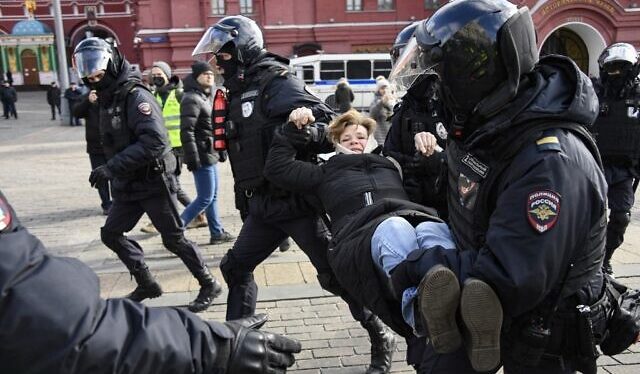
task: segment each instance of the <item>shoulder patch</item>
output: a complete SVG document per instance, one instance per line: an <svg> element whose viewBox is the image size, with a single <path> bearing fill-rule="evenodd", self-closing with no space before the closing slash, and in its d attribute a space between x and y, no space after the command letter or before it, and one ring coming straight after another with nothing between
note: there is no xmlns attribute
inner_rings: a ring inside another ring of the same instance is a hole
<svg viewBox="0 0 640 374"><path fill-rule="evenodd" d="M151 105L147 102L142 102L137 107L139 112L144 115L150 115L152 111L151 109Z"/></svg>
<svg viewBox="0 0 640 374"><path fill-rule="evenodd" d="M547 134L543 134L543 136L536 141L538 151L561 151L561 148L559 140L557 136Z"/></svg>
<svg viewBox="0 0 640 374"><path fill-rule="evenodd" d="M10 226L12 220L11 211L8 206L6 202L4 201L2 197L0 197L0 232L1 232L5 229Z"/></svg>
<svg viewBox="0 0 640 374"><path fill-rule="evenodd" d="M543 233L553 228L557 222L560 212L561 198L559 194L550 190L537 190L529 194L527 198L526 208L527 220L535 231L539 233Z"/></svg>

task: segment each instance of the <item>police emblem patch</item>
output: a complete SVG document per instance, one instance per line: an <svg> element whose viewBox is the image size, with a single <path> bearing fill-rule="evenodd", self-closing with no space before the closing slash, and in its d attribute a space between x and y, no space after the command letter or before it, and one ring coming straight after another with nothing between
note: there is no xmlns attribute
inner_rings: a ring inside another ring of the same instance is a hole
<svg viewBox="0 0 640 374"><path fill-rule="evenodd" d="M446 139L448 135L448 133L442 122L438 122L437 124L436 122L436 131L438 136L442 139Z"/></svg>
<svg viewBox="0 0 640 374"><path fill-rule="evenodd" d="M527 218L531 226L539 233L543 233L551 229L557 222L560 211L560 195L553 191L547 190L542 190L538 191L535 191L529 194L527 200Z"/></svg>
<svg viewBox="0 0 640 374"><path fill-rule="evenodd" d="M0 196L0 232L2 231L10 225L12 217L11 216L11 212L8 206L4 200Z"/></svg>
<svg viewBox="0 0 640 374"><path fill-rule="evenodd" d="M242 105L242 111L243 117L247 118L252 114L253 108L253 102L249 101L247 102L243 102Z"/></svg>
<svg viewBox="0 0 640 374"><path fill-rule="evenodd" d="M147 116L151 114L151 105L147 102L142 102L137 107L139 112L144 115L148 115Z"/></svg>

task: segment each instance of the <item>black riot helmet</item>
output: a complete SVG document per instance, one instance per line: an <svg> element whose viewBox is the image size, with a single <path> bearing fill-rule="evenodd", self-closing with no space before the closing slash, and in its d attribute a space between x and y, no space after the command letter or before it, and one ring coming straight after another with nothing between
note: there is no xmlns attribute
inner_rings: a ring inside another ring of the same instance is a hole
<svg viewBox="0 0 640 374"><path fill-rule="evenodd" d="M75 48L73 56L73 64L82 80L88 85L87 77L95 73L100 70L104 70L107 74L111 76L110 79L104 79L104 81L111 81L117 78L122 68L124 59L115 45L115 41L110 43L102 38L95 37L91 37L81 41Z"/></svg>
<svg viewBox="0 0 640 374"><path fill-rule="evenodd" d="M635 79L638 73L638 53L634 47L628 43L615 43L605 48L598 60L600 71L600 78L604 86L617 84L621 88L626 83Z"/></svg>
<svg viewBox="0 0 640 374"><path fill-rule="evenodd" d="M419 22L414 22L401 30L398 34L390 51L391 59L393 66L395 64L401 54L409 41L413 36L416 28Z"/></svg>
<svg viewBox="0 0 640 374"><path fill-rule="evenodd" d="M251 63L253 59L262 53L264 46L262 33L258 26L253 20L243 16L242 15L224 17L206 31L192 53L193 56L204 54L218 54L224 46L224 51L229 51L237 59L239 63L245 66Z"/></svg>
<svg viewBox="0 0 640 374"><path fill-rule="evenodd" d="M531 71L538 59L534 26L527 6L517 10L516 6L505 0L459 0L450 2L435 12L433 16L419 24L414 34L418 45L418 62L423 70L433 69L440 76L443 102L452 115L453 125L464 126L465 121L472 117L485 118L495 113L516 95L521 75Z"/></svg>

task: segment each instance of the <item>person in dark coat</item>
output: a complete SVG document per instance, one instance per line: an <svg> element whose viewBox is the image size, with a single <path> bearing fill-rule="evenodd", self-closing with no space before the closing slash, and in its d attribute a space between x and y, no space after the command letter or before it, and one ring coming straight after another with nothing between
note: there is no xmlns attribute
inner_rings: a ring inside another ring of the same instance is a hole
<svg viewBox="0 0 640 374"><path fill-rule="evenodd" d="M380 155L381 150L374 137L376 122L352 110L336 118L328 127L328 136L334 144L337 153L322 166L295 160L296 148L285 134L292 134L289 128L276 136L265 166L265 175L275 184L287 189L315 194L331 221L332 240L330 244L329 261L341 285L400 335L408 339L415 333L420 336L427 335L420 318L425 317L432 343L439 351L450 352L458 347L440 344L442 328L433 321L444 318L438 314L443 304L459 304L460 289L450 289L429 305L414 301L425 299L420 294L428 293L434 283L443 276L450 276L450 271L441 267L434 268L420 284L420 292L417 283L399 291L402 308L388 289L389 276L397 265L406 259L407 255L417 248L429 248L437 246L454 250L455 246L450 235L447 225L438 218L434 210L411 202L404 191L397 162ZM498 298L485 283L483 288L463 291L461 315L476 317L485 315L484 304L466 302L478 298ZM472 325L469 329L472 341L481 335L485 339L502 321L500 308L491 308L493 313L485 318L481 327ZM436 138L432 135L424 150L430 156L436 149ZM447 312L447 324L455 324L455 313ZM414 313L414 309L422 311L417 317ZM472 352L481 349L474 345ZM458 335L458 346L462 338Z"/></svg>
<svg viewBox="0 0 640 374"><path fill-rule="evenodd" d="M4 118L8 119L12 116L16 119L18 118L15 104L17 101L17 93L15 89L8 81L4 81L3 85L0 89L0 101L2 101L3 106Z"/></svg>
<svg viewBox="0 0 640 374"><path fill-rule="evenodd" d="M192 74L186 77L184 81L184 93L180 107L180 135L185 163L189 171L193 173L197 195L195 199L187 206L181 215L183 225L188 226L200 213L205 212L210 234L210 244L219 244L232 241L236 238L224 230L218 211L217 202L219 183L217 164L220 158L219 153L213 149L213 96L212 89L214 77L213 67L205 62L198 61L192 64Z"/></svg>
<svg viewBox="0 0 640 374"><path fill-rule="evenodd" d="M282 373L295 362L293 354L301 351L300 343L287 337L254 329L265 323L267 318L264 314L241 320L222 323L204 320L182 308L163 307L151 308L125 298L101 299L99 279L89 267L77 259L51 255L40 241L21 224L15 212L0 191L0 331L0 372L44 374L55 373L81 374L86 373L104 374L112 373L163 374L185 373L208 374L214 373L243 374Z"/></svg>
<svg viewBox="0 0 640 374"><path fill-rule="evenodd" d="M106 159L101 139L99 126L100 114L100 110L97 101L98 99L96 90L92 90L87 94L72 108L72 115L79 118L84 118L85 122L85 131L86 149L89 156L92 170L102 165L106 164ZM104 215L108 215L112 202L110 196L110 181L105 181L97 184L97 187L101 202L102 211Z"/></svg>
<svg viewBox="0 0 640 374"><path fill-rule="evenodd" d="M449 223L457 250L438 247L415 250L391 275L394 290L421 280L425 272L436 264L446 264L459 278L454 284L465 284L470 276L492 285L502 303L505 321L501 344L480 357L483 363L502 361L505 372L522 373L596 373L597 346L606 337L612 304L601 269L605 248L607 187L596 145L586 128L592 125L598 113L598 101L589 78L569 58L553 55L539 59L533 22L529 11L504 0L458 0L442 6L427 20L421 22L415 31L417 64L424 69L433 69L439 78L444 105L451 117L447 154ZM473 365L462 347L451 354L432 354L427 370L434 372L474 373L488 368Z"/></svg>
<svg viewBox="0 0 640 374"><path fill-rule="evenodd" d="M346 79L347 78L341 78L336 85L336 89L334 94L335 100L335 104L338 109L338 113L342 113L346 112L352 108L352 103L354 100L354 96L353 92Z"/></svg>
<svg viewBox="0 0 640 374"><path fill-rule="evenodd" d="M162 296L162 289L147 267L143 250L137 242L125 236L137 223L145 212L160 233L164 247L179 257L201 286L198 294L188 307L193 312L205 311L222 290L221 285L211 273L198 247L184 237L184 229L176 207L175 157L171 148L159 105L147 87L141 84L141 74L133 69L117 48L103 39L94 37L82 40L75 48L74 57L82 78L89 87L96 90L100 109L100 132L107 163L92 170L88 181L93 186L108 180L112 182L113 203L101 232L101 240L109 248L115 252L135 279L138 285L127 297L135 301Z"/></svg>
<svg viewBox="0 0 640 374"><path fill-rule="evenodd" d="M228 92L228 112L226 116L226 130L227 150L234 178L234 190L236 194L236 207L247 214L234 245L221 260L220 269L229 287L227 302L227 320L254 314L258 290L253 273L256 267L274 251L287 236L291 237L307 255L316 269L321 287L344 298L354 318L360 322L371 338L371 363L368 370L371 374L388 371L391 365L391 355L396 344L393 335L378 318L358 303L339 286L327 261L327 247L329 239L325 228L312 204L301 194L291 192L275 186L266 179L263 172L264 164L276 127L289 120L293 109L307 107L317 118L326 122L334 115L332 110L305 89L303 81L290 72L287 60L265 50L262 33L255 21L243 16L227 16L207 30L194 50L193 54L214 54L217 69L224 79L224 85ZM297 154L298 159L311 160L311 153L319 149L311 149Z"/></svg>
<svg viewBox="0 0 640 374"><path fill-rule="evenodd" d="M48 87L47 92L47 102L50 106L52 115L51 120L56 120L56 110L59 115L61 114L60 104L61 106L61 91L56 82L52 82L50 86Z"/></svg>
<svg viewBox="0 0 640 374"><path fill-rule="evenodd" d="M71 82L69 88L66 89L64 95L65 99L67 99L69 107L71 113L73 108L82 98L83 94L81 90L77 86L76 82ZM74 116L72 112L70 118L70 126L79 126L81 125L79 117Z"/></svg>

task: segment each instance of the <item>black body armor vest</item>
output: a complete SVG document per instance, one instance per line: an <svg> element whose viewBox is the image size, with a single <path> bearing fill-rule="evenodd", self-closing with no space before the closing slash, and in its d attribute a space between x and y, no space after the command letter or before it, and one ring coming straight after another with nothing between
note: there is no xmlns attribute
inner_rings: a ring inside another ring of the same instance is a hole
<svg viewBox="0 0 640 374"><path fill-rule="evenodd" d="M146 87L139 83L128 81L114 94L113 102L108 108L100 107L100 119L99 123L102 142L105 155L108 160L131 144L132 133L127 124L126 111L126 101L128 94L140 88L148 90Z"/></svg>
<svg viewBox="0 0 640 374"><path fill-rule="evenodd" d="M447 131L443 124L443 121L434 103L425 107L425 105L416 101L408 96L405 96L399 113L402 126L401 137L401 141L403 152L408 155L415 153L415 147L414 136L418 133L426 131L432 133L436 138L439 146L445 149L448 135Z"/></svg>
<svg viewBox="0 0 640 374"><path fill-rule="evenodd" d="M599 150L604 160L612 162L619 163L624 166L632 166L633 163L640 158L640 95L635 94L636 90L632 89L633 94L626 98L602 98L600 104L600 113L593 127L593 132L596 139Z"/></svg>
<svg viewBox="0 0 640 374"><path fill-rule="evenodd" d="M230 95L229 100L229 120L227 124L228 153L236 186L243 190L249 190L261 187L265 182L263 171L266 158L276 127L282 124L285 119L280 117L274 118L267 117L263 110L264 100L269 99L264 92L273 79L279 76L283 76L289 73L288 66L274 61L265 61L252 68L260 69L255 76L249 78L250 83L241 91Z"/></svg>

